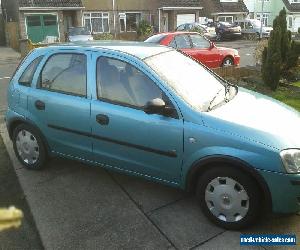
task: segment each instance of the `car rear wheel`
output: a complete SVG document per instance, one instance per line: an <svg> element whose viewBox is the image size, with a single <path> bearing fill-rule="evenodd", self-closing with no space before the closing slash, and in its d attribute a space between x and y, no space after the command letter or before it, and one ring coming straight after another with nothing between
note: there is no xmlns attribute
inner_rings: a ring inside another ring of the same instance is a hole
<svg viewBox="0 0 300 250"><path fill-rule="evenodd" d="M234 62L232 58L231 57L227 57L223 60L222 67L227 67L235 65L234 64Z"/></svg>
<svg viewBox="0 0 300 250"><path fill-rule="evenodd" d="M204 213L212 222L225 229L236 230L247 226L253 223L259 214L260 195L260 191L255 181L243 172L231 167L221 166L220 167L214 168L204 173L200 178L197 187L197 197L200 202L201 207Z"/></svg>
<svg viewBox="0 0 300 250"><path fill-rule="evenodd" d="M216 40L217 41L222 41L222 37L221 33L217 33Z"/></svg>
<svg viewBox="0 0 300 250"><path fill-rule="evenodd" d="M44 165L46 158L46 153L45 149L44 144L37 130L26 124L21 124L14 129L13 134L13 145L15 153L18 159L25 167L29 169L36 170L41 169Z"/></svg>

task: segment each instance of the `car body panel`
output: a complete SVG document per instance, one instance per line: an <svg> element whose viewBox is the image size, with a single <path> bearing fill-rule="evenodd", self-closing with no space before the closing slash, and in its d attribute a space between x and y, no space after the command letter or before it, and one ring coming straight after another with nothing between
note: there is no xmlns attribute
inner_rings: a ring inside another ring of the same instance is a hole
<svg viewBox="0 0 300 250"><path fill-rule="evenodd" d="M194 47L179 49L179 50L190 56L191 56L198 61L210 68L216 68L221 67L223 63L225 58L228 57L232 58L233 62L235 66L238 66L240 62L240 56L239 56L237 51L233 49L229 48L222 47L218 47L212 44L213 45L207 48L192 48ZM170 32L168 33L161 33L165 35L167 35L159 41L161 45L170 46L170 45L175 37L179 35L201 35L195 32Z"/></svg>

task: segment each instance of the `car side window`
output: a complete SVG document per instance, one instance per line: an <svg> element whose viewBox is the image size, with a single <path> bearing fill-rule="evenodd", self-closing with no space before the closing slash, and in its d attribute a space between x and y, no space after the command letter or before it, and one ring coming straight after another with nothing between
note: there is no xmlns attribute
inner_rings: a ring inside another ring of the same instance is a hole
<svg viewBox="0 0 300 250"><path fill-rule="evenodd" d="M179 31L183 31L184 30L186 25L185 24L181 24L183 25L178 26L176 30Z"/></svg>
<svg viewBox="0 0 300 250"><path fill-rule="evenodd" d="M190 40L188 35L178 35L176 36L175 37L175 41L178 49L182 49L191 48L191 45Z"/></svg>
<svg viewBox="0 0 300 250"><path fill-rule="evenodd" d="M137 108L141 108L145 106L150 100L157 98L162 98L163 94L161 90L149 77L132 65L126 62L106 57L99 57L97 64L97 88L98 98L109 102L116 103L121 105L130 106Z"/></svg>
<svg viewBox="0 0 300 250"><path fill-rule="evenodd" d="M169 47L171 47L176 49L177 47L176 43L175 38L170 42Z"/></svg>
<svg viewBox="0 0 300 250"><path fill-rule="evenodd" d="M33 79L33 77L35 72L39 64L43 57L44 56L40 56L35 59L30 63L22 74L18 82L19 82L20 85L26 86L30 87Z"/></svg>
<svg viewBox="0 0 300 250"><path fill-rule="evenodd" d="M56 54L50 57L46 63L41 73L40 78L40 88L45 89L51 91L74 95L79 96L86 96L87 88L87 62L86 55L80 54L67 53L65 54Z"/></svg>
<svg viewBox="0 0 300 250"><path fill-rule="evenodd" d="M205 49L209 48L210 46L210 42L203 37L199 35L195 35L197 34L193 35L190 35L191 40L194 48Z"/></svg>

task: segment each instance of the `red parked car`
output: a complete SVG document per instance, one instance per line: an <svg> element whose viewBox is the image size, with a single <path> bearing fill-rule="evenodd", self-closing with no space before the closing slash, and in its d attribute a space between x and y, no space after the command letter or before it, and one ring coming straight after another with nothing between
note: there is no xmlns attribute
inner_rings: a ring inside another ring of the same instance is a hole
<svg viewBox="0 0 300 250"><path fill-rule="evenodd" d="M160 33L149 38L144 42L155 43L172 47L181 51L188 55L189 55L205 65L210 68L215 68L234 65L239 65L240 61L240 57L237 50L229 48L222 47L218 47L212 42L207 39L198 33L194 32L170 32L166 33Z"/></svg>

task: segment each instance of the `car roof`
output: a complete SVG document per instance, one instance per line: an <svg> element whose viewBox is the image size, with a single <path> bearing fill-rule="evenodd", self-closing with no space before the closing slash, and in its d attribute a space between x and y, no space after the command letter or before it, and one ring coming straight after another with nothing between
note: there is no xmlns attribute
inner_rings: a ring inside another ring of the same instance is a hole
<svg viewBox="0 0 300 250"><path fill-rule="evenodd" d="M160 33L158 34L165 35L174 35L177 34L175 35L180 34L198 34L200 33L189 31L176 31L172 32L166 32Z"/></svg>
<svg viewBox="0 0 300 250"><path fill-rule="evenodd" d="M75 42L71 43L63 44L52 45L44 49L51 49L55 48L64 49L71 49L82 48L88 50L109 50L121 52L137 57L143 60L143 59L165 52L173 50L172 48L160 45L148 43L140 42L115 41L111 41L107 40L108 41L102 41L80 42Z"/></svg>

